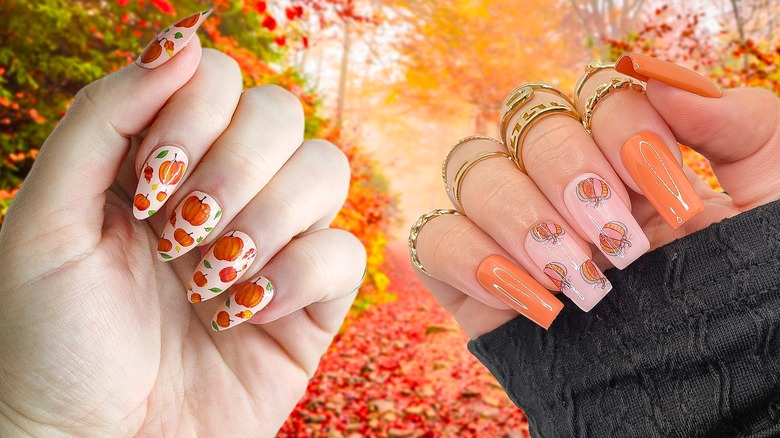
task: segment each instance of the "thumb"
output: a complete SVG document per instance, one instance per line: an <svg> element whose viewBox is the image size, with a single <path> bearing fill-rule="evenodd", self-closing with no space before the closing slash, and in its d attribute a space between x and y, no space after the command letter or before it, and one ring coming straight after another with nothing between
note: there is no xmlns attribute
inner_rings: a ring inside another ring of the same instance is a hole
<svg viewBox="0 0 780 438"><path fill-rule="evenodd" d="M192 77L198 66L201 55L201 48L198 38L191 38L210 11L204 11L168 27L153 40L137 62L86 86L76 96L67 113L43 145L34 165L8 211L2 233L12 235L20 242L28 242L43 234L78 236L79 248L70 248L77 237L68 238L65 246L76 251L83 251L97 244L100 240L106 191L112 184L130 148L130 136L140 133L148 127L169 98Z"/></svg>
<svg viewBox="0 0 780 438"><path fill-rule="evenodd" d="M708 159L720 184L731 197L736 206L744 210L778 199L780 195L780 175L776 171L780 162L780 102L775 95L767 90L756 88L725 89L719 98L704 97L650 78L647 84L647 96L649 100L671 129L678 141L696 150Z"/></svg>

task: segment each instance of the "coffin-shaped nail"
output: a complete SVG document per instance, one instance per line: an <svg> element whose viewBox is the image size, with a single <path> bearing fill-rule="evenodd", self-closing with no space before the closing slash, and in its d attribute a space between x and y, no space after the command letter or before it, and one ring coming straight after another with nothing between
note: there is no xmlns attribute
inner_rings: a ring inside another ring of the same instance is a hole
<svg viewBox="0 0 780 438"><path fill-rule="evenodd" d="M722 92L716 85L694 71L673 63L644 55L629 52L621 55L614 68L619 72L645 82L651 78L690 92L706 97L715 98L721 97Z"/></svg>

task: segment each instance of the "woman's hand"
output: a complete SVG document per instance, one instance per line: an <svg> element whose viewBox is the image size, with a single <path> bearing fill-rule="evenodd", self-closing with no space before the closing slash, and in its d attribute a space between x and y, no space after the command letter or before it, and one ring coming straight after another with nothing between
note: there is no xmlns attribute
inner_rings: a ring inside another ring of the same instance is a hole
<svg viewBox="0 0 780 438"><path fill-rule="evenodd" d="M196 38L186 43L207 13L166 28L135 64L90 85L79 93L63 120L47 140L29 176L9 210L0 237L0 435L159 436L232 435L273 436L298 401L351 304L366 264L362 244L351 234L327 227L344 202L349 184L349 164L338 148L322 140L303 141L304 112L294 95L270 85L243 92L238 64L222 53L201 49ZM231 294L222 292L236 281Z"/></svg>
<svg viewBox="0 0 780 438"><path fill-rule="evenodd" d="M416 257L431 277L417 268L418 276L474 339L521 314L548 328L564 304L547 290L561 291L585 312L597 304L612 288L602 271L613 266L622 269L647 251L739 213L780 198L780 178L776 172L780 159L780 102L767 90L747 88L720 91L705 79L679 66L639 55L625 56L618 65L618 70L647 81L646 94L639 83L611 68L594 67L584 83L574 112L563 93L538 84L514 93L504 105L509 112L502 134L510 147L481 137L465 141L452 150L444 168L449 197L463 215L443 214L423 222L416 240ZM690 146L708 158L726 194L714 191L682 163L678 142ZM600 100L591 113L592 137L576 118L586 114L586 100L598 93ZM509 159L515 144L524 172Z"/></svg>

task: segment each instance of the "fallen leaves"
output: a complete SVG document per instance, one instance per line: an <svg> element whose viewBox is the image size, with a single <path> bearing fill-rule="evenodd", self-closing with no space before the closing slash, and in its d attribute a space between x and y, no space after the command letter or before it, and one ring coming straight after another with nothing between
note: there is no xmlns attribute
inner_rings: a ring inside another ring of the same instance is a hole
<svg viewBox="0 0 780 438"><path fill-rule="evenodd" d="M397 300L386 304L373 306L348 323L322 360L317 374L311 381L306 394L279 433L279 437L318 436L333 438L372 436L397 437L472 436L527 437L527 422L522 412L514 406L492 376L466 349L467 337L448 314L423 287L410 271L405 244L393 243L388 248L383 269L391 279L390 291L398 296Z"/></svg>

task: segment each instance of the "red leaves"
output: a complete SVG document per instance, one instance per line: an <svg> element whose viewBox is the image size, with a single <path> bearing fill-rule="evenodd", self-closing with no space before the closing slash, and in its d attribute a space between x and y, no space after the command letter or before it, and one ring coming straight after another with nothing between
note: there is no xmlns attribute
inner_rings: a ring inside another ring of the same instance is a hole
<svg viewBox="0 0 780 438"><path fill-rule="evenodd" d="M173 5L167 0L150 0L150 3L159 10L165 14L171 15L175 15L175 10Z"/></svg>
<svg viewBox="0 0 780 438"><path fill-rule="evenodd" d="M263 21L261 25L270 31L273 31L277 26L277 22L272 16L268 15L267 15Z"/></svg>
<svg viewBox="0 0 780 438"><path fill-rule="evenodd" d="M409 268L405 244L395 244L387 253L388 260L382 269L390 275L397 300L387 304L373 306L359 316L348 319L333 345L323 358L316 376L310 381L308 391L277 436L348 436L354 434L365 436L427 437L440 436L502 436L506 433L527 431L527 424L523 413L513 405L486 370L466 349L467 337L447 313L421 285Z"/></svg>
<svg viewBox="0 0 780 438"><path fill-rule="evenodd" d="M123 7L127 6L130 2L130 0L117 0L117 3L121 6Z"/></svg>
<svg viewBox="0 0 780 438"><path fill-rule="evenodd" d="M267 8L267 5L265 1L256 1L254 7L258 14L264 14Z"/></svg>

